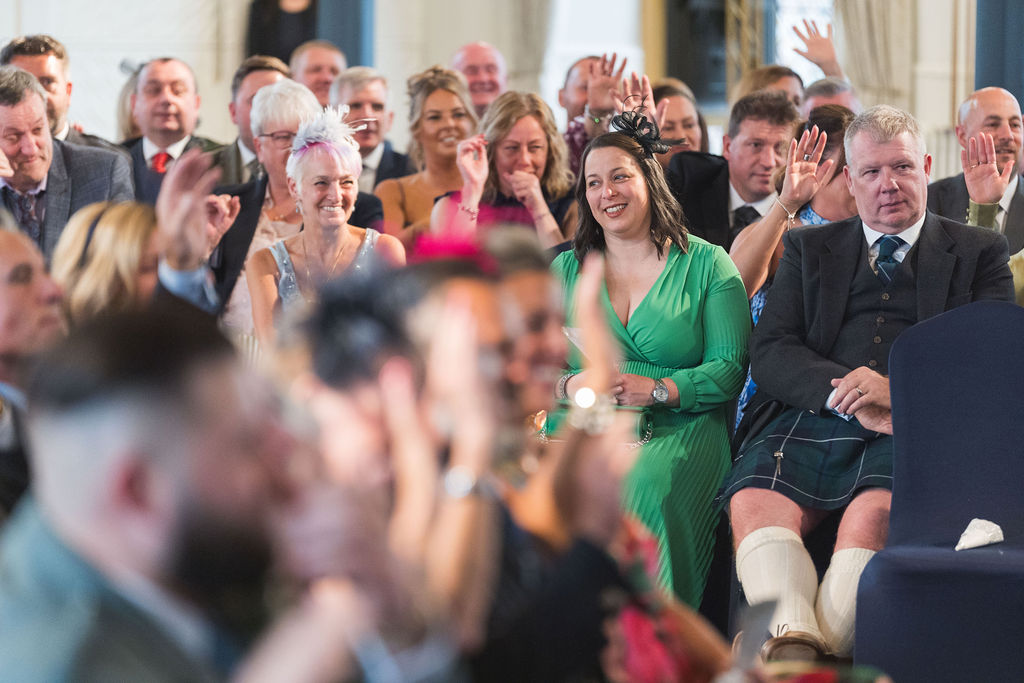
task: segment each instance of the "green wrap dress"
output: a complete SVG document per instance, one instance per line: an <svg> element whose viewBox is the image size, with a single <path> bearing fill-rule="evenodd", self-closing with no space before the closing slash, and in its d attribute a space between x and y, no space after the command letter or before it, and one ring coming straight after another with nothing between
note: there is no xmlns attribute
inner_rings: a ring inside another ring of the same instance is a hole
<svg viewBox="0 0 1024 683"><path fill-rule="evenodd" d="M692 235L686 254L673 245L666 251L667 265L624 327L612 308L606 288L601 292L610 327L621 349L620 372L673 380L679 391L679 407L648 407L652 433L624 484L623 507L640 519L658 540L660 557L659 580L681 600L696 609L700 603L712 554L718 517L712 501L730 467L728 407L741 391L747 368L747 343L751 326L749 306L741 276L724 250ZM574 295L580 265L571 251L557 256L551 268L564 285L568 326L575 326ZM573 348L568 363L571 372L581 370L581 355Z"/></svg>

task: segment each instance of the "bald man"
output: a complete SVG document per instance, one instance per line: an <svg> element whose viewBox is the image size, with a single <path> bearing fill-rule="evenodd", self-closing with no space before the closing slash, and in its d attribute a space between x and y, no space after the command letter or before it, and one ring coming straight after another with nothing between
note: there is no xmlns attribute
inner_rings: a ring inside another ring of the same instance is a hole
<svg viewBox="0 0 1024 683"><path fill-rule="evenodd" d="M484 42L476 42L463 46L452 58L452 68L462 73L467 79L472 102L478 117L482 117L489 104L507 89L507 67L504 57L495 47Z"/></svg>
<svg viewBox="0 0 1024 683"><path fill-rule="evenodd" d="M1008 239L1010 252L1014 254L1024 249L1024 189L1019 180L1022 145L1022 120L1020 104L1009 91L996 87L986 87L971 94L959 107L956 134L961 146L967 150L969 139L985 132L994 137L997 165L1000 170L1008 163L1013 163L1014 173L1000 201L996 220L998 229ZM939 215L962 222L967 221L969 195L963 172L955 176L931 183L928 192L928 208Z"/></svg>

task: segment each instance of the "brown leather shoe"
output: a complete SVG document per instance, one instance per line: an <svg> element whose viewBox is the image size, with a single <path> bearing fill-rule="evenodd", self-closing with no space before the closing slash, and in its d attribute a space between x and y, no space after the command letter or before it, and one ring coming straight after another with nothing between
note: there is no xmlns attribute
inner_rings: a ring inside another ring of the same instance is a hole
<svg viewBox="0 0 1024 683"><path fill-rule="evenodd" d="M826 647L820 639L810 633L795 631L787 631L782 635L769 638L763 645L761 649L761 658L765 663L780 661L801 661L818 662L824 660Z"/></svg>

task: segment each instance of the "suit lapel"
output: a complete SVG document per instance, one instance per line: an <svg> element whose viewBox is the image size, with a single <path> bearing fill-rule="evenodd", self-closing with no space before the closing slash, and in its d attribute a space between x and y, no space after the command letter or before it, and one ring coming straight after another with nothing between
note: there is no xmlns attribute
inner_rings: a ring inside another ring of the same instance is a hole
<svg viewBox="0 0 1024 683"><path fill-rule="evenodd" d="M842 223L842 227L826 242L824 251L819 258L819 304L818 316L821 321L821 344L819 348L830 349L835 342L842 325L853 277L862 252L865 248L863 233L859 219L850 219Z"/></svg>
<svg viewBox="0 0 1024 683"><path fill-rule="evenodd" d="M955 243L934 214L928 211L917 245L918 250L916 288L917 286L918 322L939 314L945 310L953 272L958 258L950 251Z"/></svg>
<svg viewBox="0 0 1024 683"><path fill-rule="evenodd" d="M54 141L51 165L47 176L46 199L46 208L42 233L43 251L48 260L52 256L53 250L60 235L69 218L71 199L71 189L64 157L64 149L61 143Z"/></svg>

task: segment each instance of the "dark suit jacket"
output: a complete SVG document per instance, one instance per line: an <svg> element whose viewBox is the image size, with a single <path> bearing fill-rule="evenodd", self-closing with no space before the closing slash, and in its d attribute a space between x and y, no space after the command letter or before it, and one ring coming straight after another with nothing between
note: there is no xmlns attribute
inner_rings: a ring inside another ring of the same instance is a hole
<svg viewBox="0 0 1024 683"><path fill-rule="evenodd" d="M155 682L190 681L204 682L222 679L210 666L189 656L156 622L113 589L110 582L56 536L31 499L25 499L5 529L0 552L0 667L4 680L38 683L45 681L151 681Z"/></svg>
<svg viewBox="0 0 1024 683"><path fill-rule="evenodd" d="M374 187L382 181L388 179L402 177L413 174L416 170L410 159L407 155L395 151L389 141L385 140L383 154L376 174Z"/></svg>
<svg viewBox="0 0 1024 683"><path fill-rule="evenodd" d="M672 157L666 176L670 189L682 206L688 229L691 233L728 250L732 243L729 212L729 174L728 163L723 157L705 153L688 151L678 153Z"/></svg>
<svg viewBox="0 0 1024 683"><path fill-rule="evenodd" d="M238 278L242 271L262 210L268 180L266 176L244 184L214 189L216 193L238 196L240 200L240 212L233 225L225 234L211 256L210 264L215 276L215 284L222 308L228 302ZM384 217L381 200L370 193L359 192L350 222L357 227L377 227Z"/></svg>
<svg viewBox="0 0 1024 683"><path fill-rule="evenodd" d="M45 212L42 233L43 238L42 251L48 263L57 242L70 216L79 209L91 203L103 201L124 201L133 199L131 170L127 159L122 155L92 147L84 147L53 140L53 156L48 174L45 195Z"/></svg>
<svg viewBox="0 0 1024 683"><path fill-rule="evenodd" d="M135 197L138 201L149 204L155 204L164 175L153 172L148 166L143 153L143 142L141 137L125 142L123 146L128 150L131 157L133 178L135 185ZM215 152L221 148L221 144L202 137L192 136L185 148L186 151L197 147L206 152Z"/></svg>
<svg viewBox="0 0 1024 683"><path fill-rule="evenodd" d="M72 127L69 132L64 142L84 146L94 147L115 152L128 157L127 150L123 147L98 136L80 132Z"/></svg>
<svg viewBox="0 0 1024 683"><path fill-rule="evenodd" d="M861 254L868 250L859 217L831 224L794 229L784 236L785 249L765 306L750 340L752 376L760 391L791 406L814 411L822 409L831 390L830 381L851 371L829 357L843 324L850 289ZM1013 301L1012 277L1007 265L1008 255L1006 239L990 230L966 226L928 212L916 248L917 316L918 322L972 301L987 299Z"/></svg>
<svg viewBox="0 0 1024 683"><path fill-rule="evenodd" d="M237 138L233 143L223 146L214 153L213 164L221 168L220 184L225 186L242 184L250 181L248 170L243 163L239 147L239 142Z"/></svg>
<svg viewBox="0 0 1024 683"><path fill-rule="evenodd" d="M931 183L928 189L928 208L939 215L960 222L966 222L969 198L963 173ZM1016 192L1011 201L1003 232L1008 240L1010 254L1015 254L1024 249L1024 180L1018 179Z"/></svg>

